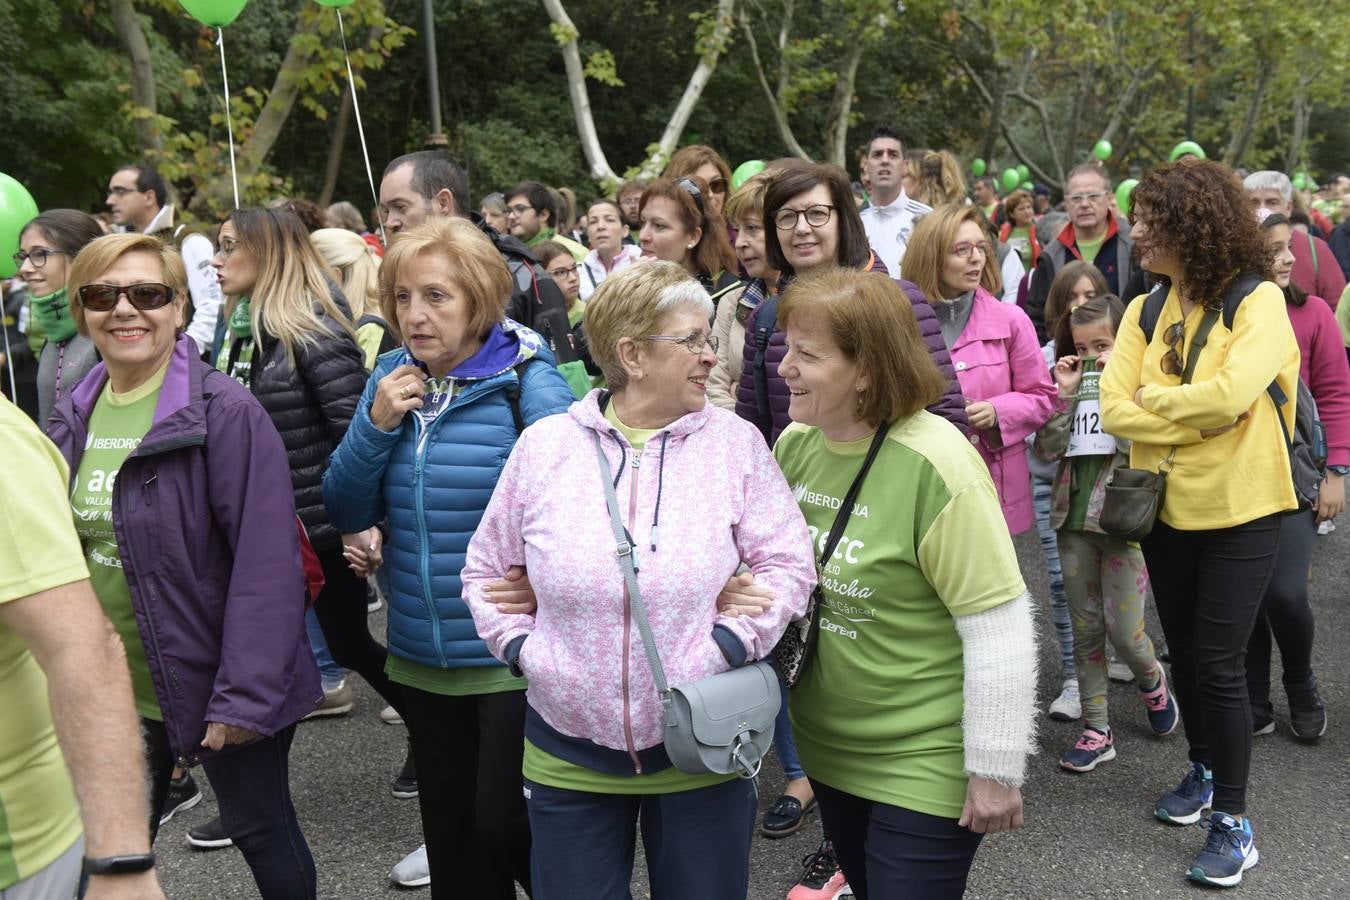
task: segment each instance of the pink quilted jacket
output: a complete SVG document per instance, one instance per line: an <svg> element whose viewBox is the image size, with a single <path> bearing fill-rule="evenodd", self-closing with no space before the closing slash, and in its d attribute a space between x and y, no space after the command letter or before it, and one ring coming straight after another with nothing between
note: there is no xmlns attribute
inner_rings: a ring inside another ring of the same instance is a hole
<svg viewBox="0 0 1350 900"><path fill-rule="evenodd" d="M714 626L726 626L739 640L749 661L767 656L791 619L801 616L816 576L806 524L785 480L759 433L748 423L710 403L701 411L680 418L650 440L640 457L604 417L595 390L561 414L541 419L521 434L467 551L462 594L491 653L502 659L514 639L527 634L517 663L529 680L528 703L554 731L630 754L661 744L663 727L657 693L625 588L604 495L593 435L598 434L617 482L619 506L635 545L639 584L668 682L675 685L700 679L731 667L713 636ZM730 618L717 614L716 597L743 560L759 583L772 590L776 602L761 616ZM501 614L485 597L484 588L513 565L526 565L539 604L534 616Z"/></svg>

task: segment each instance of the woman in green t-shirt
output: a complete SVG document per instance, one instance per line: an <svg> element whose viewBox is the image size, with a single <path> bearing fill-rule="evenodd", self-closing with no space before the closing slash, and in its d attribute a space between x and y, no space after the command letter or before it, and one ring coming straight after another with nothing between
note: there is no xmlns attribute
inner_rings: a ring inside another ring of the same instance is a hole
<svg viewBox="0 0 1350 900"><path fill-rule="evenodd" d="M924 346L911 306L895 283L882 275L834 269L805 275L786 290L779 311L789 347L780 369L790 391L791 424L775 445L775 454L806 518L816 551L823 549L839 508L879 431L886 430L834 550L819 573L821 590L816 658L790 693L791 720L799 751L844 875L856 897L960 897L982 834L1019 827L1023 821L1020 789L1034 732L1036 655L1030 603L992 482L977 452L954 426L924 410L946 387ZM981 547L981 566L971 566L968 547Z"/></svg>

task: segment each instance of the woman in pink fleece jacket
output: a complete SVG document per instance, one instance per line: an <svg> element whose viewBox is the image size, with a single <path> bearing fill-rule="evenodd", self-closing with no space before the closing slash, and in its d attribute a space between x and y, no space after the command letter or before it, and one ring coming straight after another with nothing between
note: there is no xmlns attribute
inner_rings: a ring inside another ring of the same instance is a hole
<svg viewBox="0 0 1350 900"><path fill-rule="evenodd" d="M1284 290L1287 309L1301 355L1300 375L1312 394L1327 437L1327 473L1319 491L1316 506L1283 516L1274 571L1247 648L1247 678L1255 735L1274 731L1273 708L1270 699L1270 650L1272 633L1281 650L1284 685L1290 708L1290 726L1296 738L1307 741L1317 740L1326 729L1326 714L1312 667L1314 620L1308 592L1308 572L1319 522L1329 521L1342 511L1345 501L1344 476L1350 463L1350 372L1334 313L1322 298L1305 294L1291 279L1294 260L1290 223L1283 214L1275 213L1262 218L1262 227L1274 257L1274 280Z"/></svg>
<svg viewBox="0 0 1350 900"><path fill-rule="evenodd" d="M706 401L706 377L717 359L708 326L712 305L705 291L675 263L639 262L605 279L588 304L586 330L593 355L613 391L594 391L563 414L545 418L525 431L513 450L469 549L462 576L465 598L489 650L529 680L524 777L533 838L534 900L573 897L581 883L592 898L627 897L637 823L640 819L654 895L744 899L748 889L748 852L756 812L753 784L733 777L689 775L673 768L664 750L661 708L620 568L597 459L596 437L608 461L635 552L639 584L669 683L691 682L767 656L792 618L802 614L816 574L804 518L772 456L754 427ZM742 562L776 602L758 618L718 615L717 596ZM533 615L510 615L499 609L488 587L513 565L527 567L538 605Z"/></svg>

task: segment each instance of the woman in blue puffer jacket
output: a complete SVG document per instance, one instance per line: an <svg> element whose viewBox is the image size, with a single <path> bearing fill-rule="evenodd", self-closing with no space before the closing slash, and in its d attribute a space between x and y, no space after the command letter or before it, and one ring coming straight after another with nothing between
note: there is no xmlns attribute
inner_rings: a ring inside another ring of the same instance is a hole
<svg viewBox="0 0 1350 900"><path fill-rule="evenodd" d="M515 898L515 881L529 891L529 829L520 785L525 713L524 685L488 652L461 597L460 573L468 547L520 431L534 420L566 410L573 397L540 336L502 316L512 279L496 248L466 219L439 219L402 232L391 244L380 271L383 316L405 345L380 356L344 440L333 454L322 484L330 520L345 534L360 532L387 517L390 533L382 551L390 570L387 674L407 692L402 713L409 730L419 781L419 800L434 897ZM347 556L360 569L380 565L379 551L349 546Z"/></svg>

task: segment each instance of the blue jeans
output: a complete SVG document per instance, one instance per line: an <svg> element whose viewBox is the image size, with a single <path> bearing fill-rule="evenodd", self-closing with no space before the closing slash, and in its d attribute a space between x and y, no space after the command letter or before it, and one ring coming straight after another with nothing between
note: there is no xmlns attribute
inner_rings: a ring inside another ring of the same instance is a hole
<svg viewBox="0 0 1350 900"><path fill-rule="evenodd" d="M325 692L334 690L348 674L348 670L340 666L334 661L315 612L312 608L305 611L305 625L310 645L321 676L322 686Z"/></svg>
<svg viewBox="0 0 1350 900"><path fill-rule="evenodd" d="M787 780L792 781L806 776L799 759L792 733L788 710L788 688L780 676L779 683L782 700L780 710L776 718L773 745Z"/></svg>
<svg viewBox="0 0 1350 900"><path fill-rule="evenodd" d="M1050 587L1051 615L1060 652L1063 677L1065 681L1076 678L1072 624L1065 588L1055 529L1050 526L1051 496L1052 482L1033 477L1033 500L1036 522Z"/></svg>
<svg viewBox="0 0 1350 900"><path fill-rule="evenodd" d="M699 898L703 900L744 900L748 893L750 845L757 811L754 782L736 777L727 782L694 790L658 795L611 795L560 789L525 781L533 842L531 866L534 900L568 900L583 895L591 900L631 900L630 888L639 820L653 898Z"/></svg>
<svg viewBox="0 0 1350 900"><path fill-rule="evenodd" d="M265 900L313 900L316 896L316 873L313 858L300 828L290 794L288 756L296 725L291 725L266 738L204 761L202 766L217 796L224 833L233 839L251 870L260 895ZM151 780L150 834L153 842L175 762L163 723L141 718L141 728Z"/></svg>
<svg viewBox="0 0 1350 900"><path fill-rule="evenodd" d="M964 894L968 873L983 836L958 825L956 821L866 799L831 788L812 779L825 831L833 841L836 857L857 900L900 898L911 900L959 900Z"/></svg>

